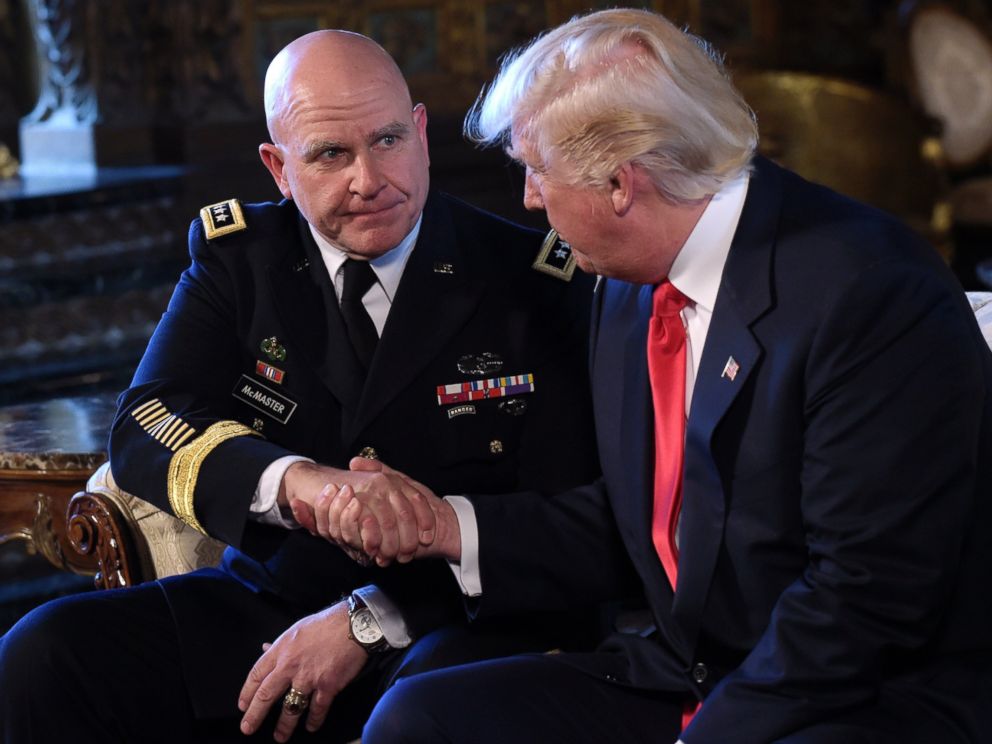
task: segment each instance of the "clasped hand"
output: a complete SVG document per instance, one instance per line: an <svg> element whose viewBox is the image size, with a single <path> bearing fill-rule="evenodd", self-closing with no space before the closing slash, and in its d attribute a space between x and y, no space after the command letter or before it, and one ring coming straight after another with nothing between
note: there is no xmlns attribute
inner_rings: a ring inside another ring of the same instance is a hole
<svg viewBox="0 0 992 744"><path fill-rule="evenodd" d="M442 556L456 561L460 553L460 537L453 508L424 485L378 461L353 457L349 472L307 463L297 463L290 467L284 479L285 497L297 521L312 534L340 545L352 558L364 563L373 560L382 568L395 561L404 563L416 558Z"/></svg>

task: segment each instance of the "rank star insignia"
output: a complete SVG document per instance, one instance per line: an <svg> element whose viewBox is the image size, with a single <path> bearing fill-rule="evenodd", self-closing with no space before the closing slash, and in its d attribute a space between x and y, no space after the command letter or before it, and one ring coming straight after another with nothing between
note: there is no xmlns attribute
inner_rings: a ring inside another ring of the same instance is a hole
<svg viewBox="0 0 992 744"><path fill-rule="evenodd" d="M561 240L556 230L552 228L545 238L538 254L532 265L533 269L565 281L570 281L574 272L576 264L571 248L567 242Z"/></svg>
<svg viewBox="0 0 992 744"><path fill-rule="evenodd" d="M731 355L727 361L720 378L726 378L733 382L740 369L738 362Z"/></svg>
<svg viewBox="0 0 992 744"><path fill-rule="evenodd" d="M236 198L203 207L200 211L200 217L204 228L206 240L211 240L235 232L246 230L247 226L240 203Z"/></svg>

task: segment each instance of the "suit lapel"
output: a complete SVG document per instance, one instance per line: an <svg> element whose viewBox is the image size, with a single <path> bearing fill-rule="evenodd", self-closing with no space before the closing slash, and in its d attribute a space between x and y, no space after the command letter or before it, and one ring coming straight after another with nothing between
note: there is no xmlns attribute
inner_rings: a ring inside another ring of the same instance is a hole
<svg viewBox="0 0 992 744"><path fill-rule="evenodd" d="M402 277L372 362L356 415L346 431L346 439L353 439L436 358L452 337L470 318L480 301L485 287L471 261L471 246L460 246L448 211L438 197L432 196L426 205L421 230ZM451 274L439 269L439 264L449 264ZM417 392L429 396L433 394L433 388Z"/></svg>
<svg viewBox="0 0 992 744"><path fill-rule="evenodd" d="M625 378L621 423L622 454L626 460L624 470L629 480L629 492L633 494L645 494L646 498L637 500L639 512L636 516L639 526L637 537L638 543L647 555L654 556L651 525L653 502L653 411L646 350L648 329L652 308L652 285L637 287L632 308L634 316L625 341L623 359ZM637 453L645 453L645 457L639 457Z"/></svg>
<svg viewBox="0 0 992 744"><path fill-rule="evenodd" d="M772 254L781 198L778 173L766 162L758 159L751 179L745 204L728 256L696 379L687 427L679 573L673 613L695 638L722 540L726 506L721 476L713 452L713 436L717 427L746 384L761 359L762 351L751 330L753 323L772 307L773 301L770 282Z"/></svg>
<svg viewBox="0 0 992 744"><path fill-rule="evenodd" d="M361 393L361 373L347 337L330 278L306 222L300 216L291 230L293 242L299 246L299 250L284 250L278 261L270 267L269 280L275 297L279 299L278 311L286 331L307 358L321 380L342 406L347 420Z"/></svg>

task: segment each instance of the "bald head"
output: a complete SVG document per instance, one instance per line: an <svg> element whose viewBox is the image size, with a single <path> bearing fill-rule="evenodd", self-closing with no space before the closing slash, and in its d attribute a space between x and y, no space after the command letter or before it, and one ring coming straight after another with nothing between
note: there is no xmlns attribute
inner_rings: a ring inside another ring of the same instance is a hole
<svg viewBox="0 0 992 744"><path fill-rule="evenodd" d="M268 130L274 142L280 142L285 136L284 127L295 102L340 97L373 88L384 88L402 99L408 107L412 106L408 87L396 63L380 45L367 37L353 32L338 30L322 30L307 34L290 43L277 54L268 67L264 87L264 105Z"/></svg>
<svg viewBox="0 0 992 744"><path fill-rule="evenodd" d="M318 233L351 257L373 259L398 246L417 224L426 201L429 184L429 163L426 109L420 104L413 106L407 86L398 67L382 47L366 37L346 31L326 30L305 35L285 47L270 64L265 80L265 107L271 141L259 144L259 154L283 196L294 201L301 214Z"/></svg>

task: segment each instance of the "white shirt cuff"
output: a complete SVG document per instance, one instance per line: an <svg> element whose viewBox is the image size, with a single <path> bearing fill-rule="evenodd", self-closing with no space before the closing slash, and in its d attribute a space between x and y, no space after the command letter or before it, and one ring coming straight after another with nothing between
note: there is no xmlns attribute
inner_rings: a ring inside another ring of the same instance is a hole
<svg viewBox="0 0 992 744"><path fill-rule="evenodd" d="M474 507L468 499L462 496L445 496L444 500L451 504L457 518L461 539L461 560L457 562L453 561L447 561L463 594L470 597L477 597L482 594L481 575L479 560L479 544L478 527Z"/></svg>
<svg viewBox="0 0 992 744"><path fill-rule="evenodd" d="M411 644L411 640L405 622L399 610L383 591L373 584L356 589L353 593L361 598L368 608L379 625L386 640L392 648L404 648Z"/></svg>
<svg viewBox="0 0 992 744"><path fill-rule="evenodd" d="M292 516L291 511L280 509L277 503L279 489L286 471L290 465L298 461L315 462L311 459L299 456L290 455L275 460L264 470L260 478L250 506L250 518L259 523L282 527L288 529L295 529L300 526Z"/></svg>

